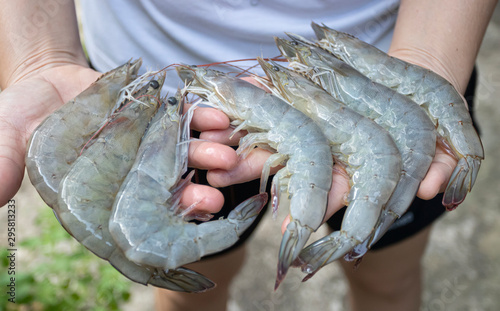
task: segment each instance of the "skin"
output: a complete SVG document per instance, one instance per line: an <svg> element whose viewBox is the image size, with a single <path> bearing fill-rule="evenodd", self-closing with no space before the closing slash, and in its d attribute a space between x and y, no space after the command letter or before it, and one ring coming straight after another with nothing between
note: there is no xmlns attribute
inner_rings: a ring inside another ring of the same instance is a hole
<svg viewBox="0 0 500 311"><path fill-rule="evenodd" d="M3 1L0 11L0 87L3 91L0 96L0 206L5 205L18 191L24 172L24 156L27 142L33 130L45 117L91 84L101 74L88 68L80 43L73 1L55 1L53 7L43 6L36 0ZM389 53L394 56L428 68L448 79L462 94L465 89L487 25L497 1L415 0L402 0L393 40ZM235 143L236 139L228 140L229 121L223 113L207 108L196 110L191 127L203 133L199 137L213 142L196 141L191 144L189 155L189 166L208 169L208 180L212 186L220 187L260 178L260 170L270 153L263 150L257 150L244 160L240 162L233 149L227 146ZM427 236L419 235L404 242L410 245L404 257L398 248L401 244L394 245L394 251L384 250L377 252L388 256L368 256L363 260L363 265L372 266L394 284L402 284L414 279L414 288L408 288L411 298L400 294L397 286L389 286L384 295L376 295L376 287L364 277L348 278L353 298L360 294L370 300L367 307L353 305L351 310L401 310L401 304L407 301L405 310L418 310L420 290L420 260L425 248ZM417 195L423 199L429 199L443 191L456 164L456 159L439 149ZM217 212L222 206L224 198L218 190L207 186L190 184L183 194L182 203L188 206L198 201L197 209L208 212ZM213 294L185 300L178 310L187 310L185 304L227 300L228 285L242 261L242 256L234 256L230 253L220 259L228 258L229 265L220 273L220 287L224 289ZM348 189L346 177L335 170L333 185L329 197L328 217L342 207ZM415 259L405 269L407 256ZM192 269L204 267L202 262L193 264ZM394 259L388 264L385 257ZM236 269L227 269L232 264ZM288 223L285 219L282 229Z"/></svg>

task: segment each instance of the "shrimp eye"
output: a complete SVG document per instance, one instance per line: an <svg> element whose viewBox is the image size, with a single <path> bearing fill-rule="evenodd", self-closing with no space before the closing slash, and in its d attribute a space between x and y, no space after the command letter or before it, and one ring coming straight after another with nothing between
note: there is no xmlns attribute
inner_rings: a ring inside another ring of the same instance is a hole
<svg viewBox="0 0 500 311"><path fill-rule="evenodd" d="M298 46L300 44L296 41L292 41L292 43L294 46Z"/></svg>
<svg viewBox="0 0 500 311"><path fill-rule="evenodd" d="M149 84L152 88L156 89L159 88L159 84L158 81L155 80L151 80Z"/></svg>
<svg viewBox="0 0 500 311"><path fill-rule="evenodd" d="M275 65L273 66L273 70L278 72L279 71L280 71L279 67Z"/></svg>
<svg viewBox="0 0 500 311"><path fill-rule="evenodd" d="M172 105L176 105L178 101L177 102L177 98L173 97L169 97L167 100L168 104Z"/></svg>

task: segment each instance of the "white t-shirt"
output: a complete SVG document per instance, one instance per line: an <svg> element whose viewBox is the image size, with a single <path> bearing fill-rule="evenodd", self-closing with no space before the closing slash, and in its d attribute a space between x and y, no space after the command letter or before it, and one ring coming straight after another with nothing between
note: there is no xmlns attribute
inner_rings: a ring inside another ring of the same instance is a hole
<svg viewBox="0 0 500 311"><path fill-rule="evenodd" d="M201 64L248 58L278 56L279 52L275 45L274 36L286 37L284 31L301 35L307 38L313 38L314 34L310 26L311 22L322 23L337 30L347 32L384 50L388 50L399 4L399 0L215 0L106 0L86 0L81 2L83 17L82 21L86 47L92 64L97 70L106 71L119 65L132 58L143 57L143 70L162 68L172 63ZM168 88L176 88L180 83L172 74L167 79Z"/></svg>

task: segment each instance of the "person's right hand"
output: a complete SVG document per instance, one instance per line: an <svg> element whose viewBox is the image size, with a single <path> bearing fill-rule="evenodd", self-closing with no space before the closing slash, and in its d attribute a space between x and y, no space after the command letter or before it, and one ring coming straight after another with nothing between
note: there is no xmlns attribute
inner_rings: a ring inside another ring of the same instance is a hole
<svg viewBox="0 0 500 311"><path fill-rule="evenodd" d="M25 163L24 161L27 143L33 130L51 113L78 94L99 77L101 73L80 65L68 64L39 70L15 81L0 93L0 206L5 205L17 192L23 179Z"/></svg>

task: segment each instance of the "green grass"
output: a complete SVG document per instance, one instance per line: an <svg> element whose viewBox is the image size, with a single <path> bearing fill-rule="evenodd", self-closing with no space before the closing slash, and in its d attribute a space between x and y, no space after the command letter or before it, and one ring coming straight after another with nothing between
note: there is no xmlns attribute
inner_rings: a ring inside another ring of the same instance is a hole
<svg viewBox="0 0 500 311"><path fill-rule="evenodd" d="M120 306L130 298L130 282L107 262L97 257L74 240L60 225L49 208L44 208L36 220L41 233L38 237L25 239L18 244L16 255L16 303L11 303L5 298L0 301L0 310L49 310L53 311L64 310L120 310ZM0 263L4 272L9 264L7 248L1 247L0 252ZM10 275L3 272L0 276L2 291L8 287ZM19 255L29 254L30 260ZM19 261L26 262L20 266Z"/></svg>

